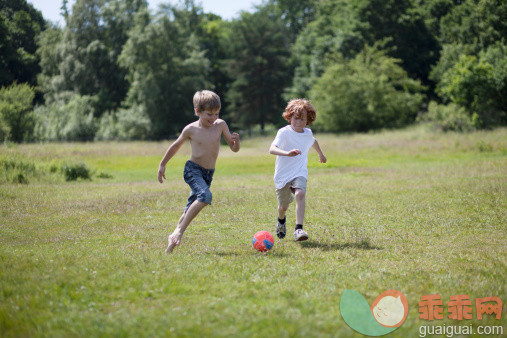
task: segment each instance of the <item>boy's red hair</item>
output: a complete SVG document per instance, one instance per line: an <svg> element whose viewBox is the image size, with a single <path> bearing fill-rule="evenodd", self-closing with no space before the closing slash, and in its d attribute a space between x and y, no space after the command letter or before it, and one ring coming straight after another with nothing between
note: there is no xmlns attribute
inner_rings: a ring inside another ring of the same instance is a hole
<svg viewBox="0 0 507 338"><path fill-rule="evenodd" d="M307 125L311 125L315 121L316 117L316 111L314 107L309 100L303 99L293 99L288 102L286 109L282 115L282 117L290 123L292 118L293 117L300 118L303 113L306 112L307 121Z"/></svg>

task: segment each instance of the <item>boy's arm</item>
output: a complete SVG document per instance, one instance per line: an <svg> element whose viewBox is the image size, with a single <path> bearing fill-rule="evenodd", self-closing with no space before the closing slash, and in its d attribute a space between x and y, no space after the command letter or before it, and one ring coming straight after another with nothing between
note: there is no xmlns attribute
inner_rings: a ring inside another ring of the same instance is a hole
<svg viewBox="0 0 507 338"><path fill-rule="evenodd" d="M165 179L165 166L170 159L174 156L181 147L190 137L190 133L188 127L185 127L180 135L169 147L160 163L158 173L158 181L163 184L163 179Z"/></svg>
<svg viewBox="0 0 507 338"><path fill-rule="evenodd" d="M289 151L285 151L279 148L273 143L272 143L270 148L269 151L270 154L280 156L288 156L293 157L298 155L302 153L301 152L299 149L294 149Z"/></svg>
<svg viewBox="0 0 507 338"><path fill-rule="evenodd" d="M238 134L234 132L231 134L227 125L225 121L221 120L220 125L222 129L222 133L231 150L234 152L238 152L240 149L240 143L239 134Z"/></svg>
<svg viewBox="0 0 507 338"><path fill-rule="evenodd" d="M321 163L325 163L327 162L327 158L324 155L321 149L316 139L312 147L316 150L319 156L319 162Z"/></svg>

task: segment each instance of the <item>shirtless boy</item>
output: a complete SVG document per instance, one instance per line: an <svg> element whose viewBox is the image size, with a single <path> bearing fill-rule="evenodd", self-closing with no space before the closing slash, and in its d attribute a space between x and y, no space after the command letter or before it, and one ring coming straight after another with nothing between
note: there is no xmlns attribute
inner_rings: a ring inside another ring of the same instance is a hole
<svg viewBox="0 0 507 338"><path fill-rule="evenodd" d="M219 96L211 91L203 90L195 93L193 100L195 114L200 118L185 127L178 138L169 147L160 163L158 173L158 180L161 184L165 178L165 167L167 163L187 140L190 140L191 150L191 159L186 162L184 170L184 180L192 189L185 209L174 231L168 238L166 253L171 253L175 247L180 244L183 233L191 222L203 208L211 203L212 195L209 189L213 178L214 170L220 147L220 140L223 135L231 150L237 153L240 149L240 142L238 133L231 133L225 121L218 118L221 105Z"/></svg>

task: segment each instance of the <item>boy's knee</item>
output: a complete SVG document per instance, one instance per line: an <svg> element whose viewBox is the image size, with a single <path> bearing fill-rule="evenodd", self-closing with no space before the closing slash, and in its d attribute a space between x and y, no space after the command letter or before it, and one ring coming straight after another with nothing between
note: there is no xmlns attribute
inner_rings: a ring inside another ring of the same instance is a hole
<svg viewBox="0 0 507 338"><path fill-rule="evenodd" d="M284 212L288 210L288 205L279 205L278 208L279 210Z"/></svg>
<svg viewBox="0 0 507 338"><path fill-rule="evenodd" d="M198 201L209 205L212 201L212 195L211 191L207 190L203 191L198 195Z"/></svg>
<svg viewBox="0 0 507 338"><path fill-rule="evenodd" d="M204 198L203 202L207 204L211 204L212 200L212 193L208 190L206 190L204 194Z"/></svg>
<svg viewBox="0 0 507 338"><path fill-rule="evenodd" d="M301 189L297 189L295 193L295 196L296 200L303 200L305 197L305 191L304 191Z"/></svg>

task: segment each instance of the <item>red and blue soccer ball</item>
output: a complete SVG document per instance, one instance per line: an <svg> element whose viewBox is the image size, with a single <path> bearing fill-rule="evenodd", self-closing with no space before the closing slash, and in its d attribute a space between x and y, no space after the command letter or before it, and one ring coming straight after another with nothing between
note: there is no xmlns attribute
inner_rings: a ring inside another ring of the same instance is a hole
<svg viewBox="0 0 507 338"><path fill-rule="evenodd" d="M265 252L270 250L274 245L274 239L272 235L267 231L259 231L254 235L253 240L253 245L255 249L261 252Z"/></svg>

